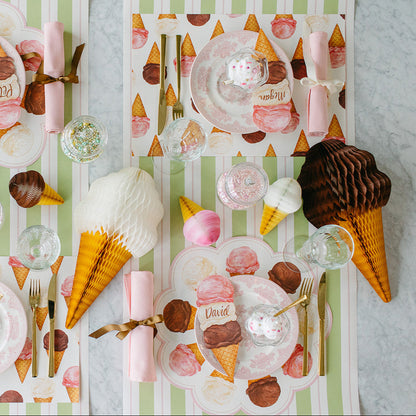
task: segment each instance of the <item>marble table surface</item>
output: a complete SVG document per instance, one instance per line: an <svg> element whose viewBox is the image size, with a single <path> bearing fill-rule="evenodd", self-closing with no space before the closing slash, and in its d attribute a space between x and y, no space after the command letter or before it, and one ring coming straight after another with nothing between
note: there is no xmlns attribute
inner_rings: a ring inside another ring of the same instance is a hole
<svg viewBox="0 0 416 416"><path fill-rule="evenodd" d="M388 174L392 181L392 193L388 204L383 210L384 230L392 296L392 300L388 305L382 302L361 275L358 279L358 363L360 404L362 414L414 414L416 410L416 324L415 280L413 270L416 253L416 137L416 84L414 78L414 66L416 62L416 0L356 0L355 23L355 112L356 146L374 153L379 169ZM89 113L105 120L109 130L109 146L104 155L90 166L90 181L122 168L122 116L123 86L122 27L123 13L121 0L90 0L89 79ZM93 340L89 344L90 394L90 409L92 414L122 414L122 344L114 337L108 337L105 349ZM89 314L91 331L106 323L122 321L122 284L120 275L115 278L92 306Z"/></svg>

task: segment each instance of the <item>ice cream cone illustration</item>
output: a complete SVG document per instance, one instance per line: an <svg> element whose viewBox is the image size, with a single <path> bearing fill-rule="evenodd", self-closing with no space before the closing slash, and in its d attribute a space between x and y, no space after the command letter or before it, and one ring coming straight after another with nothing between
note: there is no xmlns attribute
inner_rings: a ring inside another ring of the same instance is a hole
<svg viewBox="0 0 416 416"><path fill-rule="evenodd" d="M15 362L15 367L17 371L21 383L23 383L26 377L28 371L31 365L32 359L32 342L27 336L23 349L18 358Z"/></svg>
<svg viewBox="0 0 416 416"><path fill-rule="evenodd" d="M141 29L145 28L143 21L140 14L133 14L132 17L132 28Z"/></svg>
<svg viewBox="0 0 416 416"><path fill-rule="evenodd" d="M36 322L39 329L40 330L42 330L44 323L48 314L48 307L46 306L40 306L42 307L38 307L36 311Z"/></svg>
<svg viewBox="0 0 416 416"><path fill-rule="evenodd" d="M155 135L152 143L148 153L148 156L164 156L164 154L159 141L157 135Z"/></svg>
<svg viewBox="0 0 416 416"><path fill-rule="evenodd" d="M149 33L145 28L142 18L140 14L133 14L132 17L132 47L133 49L137 49L141 48L146 44L148 37L148 33Z"/></svg>
<svg viewBox="0 0 416 416"><path fill-rule="evenodd" d="M20 290L22 290L30 269L24 266L19 260L16 256L10 256L9 259L8 263L12 268L16 280Z"/></svg>
<svg viewBox="0 0 416 416"><path fill-rule="evenodd" d="M35 403L51 403L55 393L55 388L54 379L42 378L38 377L33 380L32 395Z"/></svg>
<svg viewBox="0 0 416 416"><path fill-rule="evenodd" d="M232 135L228 132L219 129L214 126L208 138L208 144L211 150L212 150L217 154L223 154L227 152L231 148L233 141Z"/></svg>
<svg viewBox="0 0 416 416"><path fill-rule="evenodd" d="M72 291L74 277L73 275L71 276L66 277L61 286L61 294L64 298L67 306L69 309L70 298Z"/></svg>
<svg viewBox="0 0 416 416"><path fill-rule="evenodd" d="M169 106L173 107L177 99L175 93L171 84L169 84L167 89L166 92L166 98L167 106Z"/></svg>
<svg viewBox="0 0 416 416"><path fill-rule="evenodd" d="M148 57L146 64L143 68L143 79L148 83L152 85L157 85L160 81L160 52L156 42L154 42ZM166 76L166 68L165 66L165 78Z"/></svg>
<svg viewBox="0 0 416 416"><path fill-rule="evenodd" d="M212 351L226 373L232 379L234 374L238 354L239 344L233 344L225 347L213 348Z"/></svg>
<svg viewBox="0 0 416 416"><path fill-rule="evenodd" d="M337 23L334 30L328 43L329 51L331 66L333 68L338 68L345 65L346 50L344 38L343 37L340 28Z"/></svg>
<svg viewBox="0 0 416 416"><path fill-rule="evenodd" d="M300 38L296 47L295 51L293 55L292 60L302 60L304 59L303 50L303 40L304 39Z"/></svg>
<svg viewBox="0 0 416 416"><path fill-rule="evenodd" d="M282 39L287 39L291 37L294 33L296 29L297 22L293 18L293 14L276 14L275 17L271 23L272 32L277 38Z"/></svg>
<svg viewBox="0 0 416 416"><path fill-rule="evenodd" d="M256 42L255 49L256 50L264 54L267 59L268 62L272 62L279 61L279 59L276 54L272 46L266 36L263 30L260 29L258 37Z"/></svg>
<svg viewBox="0 0 416 416"><path fill-rule="evenodd" d="M179 332L183 333L188 330L194 329L194 323L197 310L194 306L190 305L189 301L184 301L180 299L173 299L164 307L163 314L164 322L166 326L170 331L175 332Z"/></svg>
<svg viewBox="0 0 416 416"><path fill-rule="evenodd" d="M260 233L264 235L271 231L274 228L288 215L298 210L302 204L301 189L297 181L291 178L281 178L269 186L269 187L264 199L264 205L260 229Z"/></svg>
<svg viewBox="0 0 416 416"><path fill-rule="evenodd" d="M146 64L160 64L160 52L156 42L154 42L154 43L149 54Z"/></svg>
<svg viewBox="0 0 416 416"><path fill-rule="evenodd" d="M196 358L200 365L202 365L205 361L205 359L198 347L197 343L191 343L193 344L188 344L187 346L194 354Z"/></svg>
<svg viewBox="0 0 416 416"><path fill-rule="evenodd" d="M330 39L328 43L329 46L336 47L343 47L345 46L345 42L341 32L340 28L338 24L336 24L336 25Z"/></svg>
<svg viewBox="0 0 416 416"><path fill-rule="evenodd" d="M299 40L293 56L292 59L291 64L293 71L294 77L299 80L307 76L306 65L304 60L303 51L303 40L301 37Z"/></svg>
<svg viewBox="0 0 416 416"><path fill-rule="evenodd" d="M201 366L205 360L196 343L193 343L188 345L182 344L178 344L173 351L169 354L169 366L174 372L180 376L192 376L200 371L201 371Z"/></svg>
<svg viewBox="0 0 416 416"><path fill-rule="evenodd" d="M157 21L156 19L156 28L158 33L161 34L173 35L177 29L179 24L178 19L177 19L175 14L161 14L158 17Z"/></svg>
<svg viewBox="0 0 416 416"><path fill-rule="evenodd" d="M9 183L9 190L10 194L16 201L18 205L24 208L29 208L38 205L59 205L64 202L63 198L47 184L45 182L41 174L36 171L30 170L30 171L18 173L12 177Z"/></svg>
<svg viewBox="0 0 416 416"><path fill-rule="evenodd" d="M192 67L196 57L196 53L190 37L189 33L187 33L181 46L181 75L184 77L189 77L191 72ZM176 57L174 60L175 69L176 67Z"/></svg>
<svg viewBox="0 0 416 416"><path fill-rule="evenodd" d="M66 322L66 328L71 329L97 297L132 255L139 257L153 248L157 241L157 235L156 228L163 215L163 208L152 177L143 170L131 167L99 179L92 184L86 197L79 203L74 212L74 222L81 237L70 302Z"/></svg>
<svg viewBox="0 0 416 416"><path fill-rule="evenodd" d="M181 46L181 55L184 56L196 56L196 53L190 37L189 33L187 33Z"/></svg>
<svg viewBox="0 0 416 416"><path fill-rule="evenodd" d="M176 19L176 14L159 14L158 18L159 20L162 19Z"/></svg>
<svg viewBox="0 0 416 416"><path fill-rule="evenodd" d="M132 116L145 117L147 117L147 115L141 99L140 95L137 93L134 101L132 107Z"/></svg>
<svg viewBox="0 0 416 416"><path fill-rule="evenodd" d="M237 155L235 156L239 157L242 157L242 155L241 151L238 151Z"/></svg>
<svg viewBox="0 0 416 416"><path fill-rule="evenodd" d="M265 155L267 157L276 157L276 154L274 149L272 145L270 143L269 145Z"/></svg>
<svg viewBox="0 0 416 416"><path fill-rule="evenodd" d="M66 387L67 393L70 399L71 403L79 403L79 366L74 366L68 368L65 372L62 381L62 385Z"/></svg>
<svg viewBox="0 0 416 416"><path fill-rule="evenodd" d="M220 20L218 20L215 27L210 39L211 40L217 36L218 36L224 33L223 27Z"/></svg>
<svg viewBox="0 0 416 416"><path fill-rule="evenodd" d="M309 149L310 148L305 134L303 130L302 129L300 134L293 153L290 155L293 157L301 156L305 156Z"/></svg>
<svg viewBox="0 0 416 416"><path fill-rule="evenodd" d="M132 106L132 137L137 138L144 136L147 132L150 126L150 119L148 118L140 96L137 92L134 102Z"/></svg>
<svg viewBox="0 0 416 416"><path fill-rule="evenodd" d="M244 30L248 30L256 32L259 32L260 28L260 27L257 20L255 15L253 14L249 14L245 25L244 28Z"/></svg>
<svg viewBox="0 0 416 416"><path fill-rule="evenodd" d="M54 363L54 370L56 374L59 368L65 352L68 346L68 337L66 333L59 329L55 329L55 340ZM49 341L49 332L47 332L43 339L43 346L47 353L49 358L49 352L50 348Z"/></svg>
<svg viewBox="0 0 416 416"><path fill-rule="evenodd" d="M338 119L335 114L334 114L328 128L328 132L324 139L323 140L333 139L337 139L343 141L345 144L345 138L340 125Z"/></svg>
<svg viewBox="0 0 416 416"><path fill-rule="evenodd" d="M391 296L385 251L381 209L388 201L391 190L391 181L386 175L378 170L373 155L368 152L346 145L338 140L331 139L317 144L310 149L298 179L302 189L302 194L304 203L303 208L306 218L317 227L328 224L338 224L349 231L354 241L355 248L352 260L384 302L390 302ZM329 187L329 183L337 183L338 187ZM320 201L319 208L314 205L316 200ZM331 163L331 171L325 168ZM345 184L348 176L348 186Z"/></svg>
<svg viewBox="0 0 416 416"><path fill-rule="evenodd" d="M198 213L198 212L203 211L203 208L191 200L183 196L181 196L179 200L180 204L181 211L183 218L184 222Z"/></svg>
<svg viewBox="0 0 416 416"><path fill-rule="evenodd" d="M51 266L50 267L53 274L57 274L59 270L63 260L64 256L59 256L55 263Z"/></svg>

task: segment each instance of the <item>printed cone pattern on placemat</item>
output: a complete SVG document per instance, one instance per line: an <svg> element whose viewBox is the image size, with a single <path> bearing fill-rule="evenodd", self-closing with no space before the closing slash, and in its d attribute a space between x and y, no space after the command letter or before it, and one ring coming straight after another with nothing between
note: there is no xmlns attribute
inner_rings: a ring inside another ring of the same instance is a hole
<svg viewBox="0 0 416 416"><path fill-rule="evenodd" d="M57 274L60 268L64 257L63 256L59 256L55 263L51 266L50 267L53 274Z"/></svg>
<svg viewBox="0 0 416 416"><path fill-rule="evenodd" d="M79 387L66 387L67 392L70 399L71 403L78 403L79 401Z"/></svg>
<svg viewBox="0 0 416 416"><path fill-rule="evenodd" d="M65 351L66 350L58 351L55 350L54 353L54 371L56 375L64 355ZM49 358L49 349L46 350L48 356Z"/></svg>
<svg viewBox="0 0 416 416"><path fill-rule="evenodd" d="M233 344L228 346L217 348L213 348L212 351L226 373L230 377L234 380L234 374L239 346L239 344Z"/></svg>
<svg viewBox="0 0 416 416"><path fill-rule="evenodd" d="M154 43L148 57L146 64L152 63L155 64L160 64L160 52L156 42L154 42Z"/></svg>
<svg viewBox="0 0 416 416"><path fill-rule="evenodd" d="M293 19L293 15L291 14L276 14L274 20L283 19L281 18L288 19Z"/></svg>
<svg viewBox="0 0 416 416"><path fill-rule="evenodd" d="M280 61L276 54L273 48L265 34L263 30L261 28L256 42L255 49L256 50L264 54L267 59L268 62Z"/></svg>
<svg viewBox="0 0 416 416"><path fill-rule="evenodd" d="M330 39L328 43L329 46L334 47L343 47L345 46L345 42L338 24L336 24L336 25Z"/></svg>
<svg viewBox="0 0 416 416"><path fill-rule="evenodd" d="M307 141L306 136L303 130L301 130L301 132L295 147L294 151L291 156L293 157L300 156L305 156L308 151L310 147Z"/></svg>
<svg viewBox="0 0 416 416"><path fill-rule="evenodd" d="M48 307L38 307L36 311L36 322L39 329L40 330L42 330L44 323L48 314Z"/></svg>
<svg viewBox="0 0 416 416"><path fill-rule="evenodd" d="M145 27L144 25L140 14L133 14L132 17L132 28L140 29L144 29Z"/></svg>
<svg viewBox="0 0 416 416"><path fill-rule="evenodd" d="M301 37L299 40L293 56L292 59L292 60L299 59L304 59L303 50L303 40Z"/></svg>
<svg viewBox="0 0 416 416"><path fill-rule="evenodd" d="M221 20L218 20L215 27L213 32L211 38L210 37L211 40L217 36L220 35L224 33L223 27L220 21Z"/></svg>
<svg viewBox="0 0 416 416"><path fill-rule="evenodd" d="M189 33L187 33L181 46L181 55L184 56L196 56L196 53L190 37Z"/></svg>
<svg viewBox="0 0 416 416"><path fill-rule="evenodd" d="M276 157L276 154L272 145L270 144L266 152L265 156L268 157Z"/></svg>
<svg viewBox="0 0 416 416"><path fill-rule="evenodd" d="M162 19L166 18L171 19L176 19L176 14L159 14L158 19Z"/></svg>
<svg viewBox="0 0 416 416"><path fill-rule="evenodd" d="M183 196L181 196L179 200L182 214L184 222L186 222L189 218L193 216L198 212L202 211L204 209L203 208L191 200Z"/></svg>
<svg viewBox="0 0 416 416"><path fill-rule="evenodd" d="M169 84L169 85L166 92L166 98L167 106L169 106L173 107L173 106L177 100L175 93L171 84Z"/></svg>
<svg viewBox="0 0 416 416"><path fill-rule="evenodd" d="M253 14L249 14L246 23L244 27L244 30L248 30L256 32L259 32L260 28L260 27L257 20L255 15Z"/></svg>
<svg viewBox="0 0 416 416"><path fill-rule="evenodd" d="M145 117L147 117L147 115L140 96L137 92L133 105L132 106L132 116Z"/></svg>
<svg viewBox="0 0 416 416"><path fill-rule="evenodd" d="M164 154L157 136L155 135L152 143L148 153L148 156L164 156Z"/></svg>
<svg viewBox="0 0 416 416"><path fill-rule="evenodd" d="M23 383L26 377L28 371L31 365L32 359L23 360L21 359L17 359L15 362L15 367L17 371L20 380L22 384Z"/></svg>
<svg viewBox="0 0 416 416"><path fill-rule="evenodd" d="M34 397L34 402L37 403L48 403L52 402L53 397L46 398L42 398Z"/></svg>
<svg viewBox="0 0 416 416"><path fill-rule="evenodd" d="M344 138L344 135L342 131L341 127L337 118L335 114L334 114L328 128L328 132L326 136L325 135L326 138L331 137L337 137Z"/></svg>
<svg viewBox="0 0 416 416"><path fill-rule="evenodd" d="M261 235L265 235L278 225L288 214L269 206L265 204L263 210L262 218L261 220L260 231Z"/></svg>
<svg viewBox="0 0 416 416"><path fill-rule="evenodd" d="M191 305L191 314L189 320L188 327L187 325L187 330L191 330L194 329L195 318L196 316L197 310L198 309Z"/></svg>
<svg viewBox="0 0 416 416"><path fill-rule="evenodd" d="M12 267L16 280L20 289L21 290L22 290L25 282L29 273L30 269L26 267Z"/></svg>
<svg viewBox="0 0 416 416"><path fill-rule="evenodd" d="M205 361L205 359L198 347L197 343L193 343L187 345L191 350L194 354L199 364L202 365Z"/></svg>

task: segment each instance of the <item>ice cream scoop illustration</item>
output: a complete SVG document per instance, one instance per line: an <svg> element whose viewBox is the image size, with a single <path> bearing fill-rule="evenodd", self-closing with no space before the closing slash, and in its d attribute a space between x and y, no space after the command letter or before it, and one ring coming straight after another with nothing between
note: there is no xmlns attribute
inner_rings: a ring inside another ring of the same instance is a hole
<svg viewBox="0 0 416 416"><path fill-rule="evenodd" d="M181 46L181 77L189 77L190 75L193 63L196 57L196 53L191 39L188 32L185 37ZM173 61L176 70L176 57Z"/></svg>
<svg viewBox="0 0 416 416"><path fill-rule="evenodd" d="M148 30L145 29L142 18L140 14L133 14L132 17L132 47L133 49L137 49L141 48L146 44L148 37Z"/></svg>
<svg viewBox="0 0 416 416"><path fill-rule="evenodd" d="M71 403L79 403L79 386L80 388L79 379L79 366L72 366L67 369L64 374L62 381L62 385L66 387L67 392L70 399Z"/></svg>
<svg viewBox="0 0 416 416"><path fill-rule="evenodd" d="M30 367L32 360L32 341L27 337L22 351L21 352L18 358L15 362L15 367L19 377L20 381L23 383L25 379L27 373Z"/></svg>
<svg viewBox="0 0 416 416"><path fill-rule="evenodd" d="M391 299L385 250L381 208L388 202L391 189L391 182L388 176L378 170L374 157L371 153L346 145L338 140L330 139L314 145L307 153L305 162L301 170L298 180L302 188L303 210L307 219L318 228L327 224L337 224L345 228L353 237L355 248L352 260L369 282L383 301L388 303Z"/></svg>
<svg viewBox="0 0 416 416"><path fill-rule="evenodd" d="M197 315L203 335L204 343L207 348L211 349L217 359L228 376L233 379L234 375L240 341L242 341L241 328L238 322L233 301L234 289L230 280L220 275L212 275L202 280L197 290L197 304L198 308Z"/></svg>
<svg viewBox="0 0 416 416"><path fill-rule="evenodd" d="M179 200L184 223L183 233L186 239L200 246L207 246L216 242L220 235L220 219L217 213L210 210L205 210L200 206L191 200L183 196L181 196Z"/></svg>
<svg viewBox="0 0 416 416"><path fill-rule="evenodd" d="M164 307L163 314L164 322L166 326L170 331L175 332L181 332L183 333L188 330L194 329L194 323L197 310L194 306L190 305L189 301L184 301L180 299L173 299Z"/></svg>
<svg viewBox="0 0 416 416"><path fill-rule="evenodd" d="M144 136L147 132L150 126L150 119L148 118L140 96L137 92L134 102L132 106L132 138L138 138Z"/></svg>
<svg viewBox="0 0 416 416"><path fill-rule="evenodd" d="M338 68L345 65L346 52L346 48L344 39L338 24L336 24L334 30L328 43L331 66L333 68Z"/></svg>
<svg viewBox="0 0 416 416"><path fill-rule="evenodd" d="M268 375L260 379L248 380L248 387L246 393L249 397L252 403L260 407L269 407L276 403L279 398L281 393L281 389L276 377Z"/></svg>
<svg viewBox="0 0 416 416"><path fill-rule="evenodd" d="M146 82L152 85L158 84L160 81L160 52L156 42L154 42L145 65L142 72L143 78ZM167 70L165 66L165 79L167 75Z"/></svg>
<svg viewBox="0 0 416 416"><path fill-rule="evenodd" d="M81 237L70 303L66 321L66 328L72 328L91 304L132 255L136 257L142 256L154 247L157 241L157 227L163 215L163 207L152 177L140 168L130 167L103 177L93 182L87 195L78 205L74 212L74 220L75 226Z"/></svg>
<svg viewBox="0 0 416 416"><path fill-rule="evenodd" d="M281 287L288 293L294 294L299 286L301 282L301 273L297 266L291 263L278 262L268 271L269 279Z"/></svg>
<svg viewBox="0 0 416 416"><path fill-rule="evenodd" d="M11 266L20 290L22 290L30 269L23 265L16 256L10 256L9 259L8 264Z"/></svg>
<svg viewBox="0 0 416 416"><path fill-rule="evenodd" d="M258 260L256 252L247 246L243 246L235 248L231 251L226 260L226 269L230 274L230 276L243 275L254 275L260 266Z"/></svg>
<svg viewBox="0 0 416 416"><path fill-rule="evenodd" d="M307 76L306 65L304 60L303 49L303 40L301 37L299 40L293 56L292 59L291 64L293 71L294 77L299 80Z"/></svg>
<svg viewBox="0 0 416 416"><path fill-rule="evenodd" d="M264 205L262 218L260 228L260 233L264 235L271 231L281 221L288 215L297 211L300 207L302 203L301 188L299 184L295 179L287 177L288 178L282 178L270 185L264 199Z"/></svg>
<svg viewBox="0 0 416 416"><path fill-rule="evenodd" d="M59 329L55 329L55 339L54 346L55 344L54 360L55 358L54 367L55 373L57 373L65 352L68 347L69 340L67 334L63 331ZM43 346L49 356L50 345L49 344L49 331L44 335L43 342Z"/></svg>
<svg viewBox="0 0 416 416"><path fill-rule="evenodd" d="M272 32L277 38L282 39L287 39L291 37L294 33L296 29L297 22L293 18L293 14L276 14L275 17L271 23L271 28Z"/></svg>
<svg viewBox="0 0 416 416"><path fill-rule="evenodd" d="M205 360L196 343L193 343L188 345L182 344L178 344L174 350L170 353L169 358L169 367L177 374L181 376L191 376L201 371L201 366Z"/></svg>

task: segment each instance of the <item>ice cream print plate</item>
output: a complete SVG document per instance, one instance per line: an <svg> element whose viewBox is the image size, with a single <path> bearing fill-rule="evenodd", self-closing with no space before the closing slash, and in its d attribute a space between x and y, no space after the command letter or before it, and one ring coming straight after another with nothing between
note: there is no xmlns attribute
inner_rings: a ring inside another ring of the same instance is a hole
<svg viewBox="0 0 416 416"><path fill-rule="evenodd" d="M299 330L298 317L295 309L289 310L285 316L288 318L288 324L286 328L279 330L281 335L281 344L274 346L255 346L246 327L247 321L255 306L262 304L284 307L291 303L291 300L284 290L271 281L261 277L240 275L229 278L234 288L234 303L238 322L241 329L242 340L239 345L234 377L248 380L262 378L280 368L288 359L296 346ZM201 327L198 314L195 321L195 335L199 349L208 362L218 371L225 374L223 367L214 354L212 349L207 348L204 339L204 332Z"/></svg>
<svg viewBox="0 0 416 416"><path fill-rule="evenodd" d="M317 278L311 270L297 273L284 266L282 253L276 253L262 240L249 237L234 237L214 247L201 247L193 246L182 251L176 256L169 269L169 286L156 297L155 304L156 313L163 312L164 324L159 326L156 343L157 359L161 369L170 382L180 388L190 390L198 406L210 414L232 414L241 410L248 414L258 413L261 407L262 414L279 414L289 406L296 391L309 387L318 377L318 352L319 324L316 295L312 295L308 318L309 362L310 370L308 376L302 377L303 335L304 309L292 309L290 313L290 330L280 345L272 347L253 346L245 327L246 318L255 304L287 304L298 299L302 280L311 277L315 279L314 293L317 289ZM220 332L216 333L208 322L205 329L212 333L204 340L198 313L205 308L210 316L219 315ZM211 345L213 349L204 348L205 340L215 343L217 337L223 337L227 344L224 349L219 345ZM327 304L328 335L332 321L331 312Z"/></svg>
<svg viewBox="0 0 416 416"><path fill-rule="evenodd" d="M231 133L250 133L260 130L253 120L253 109L252 94L229 84L223 84L227 80L226 69L227 59L236 52L244 48L255 48L260 34L246 30L226 33L215 37L203 48L194 61L190 78L190 88L193 101L199 112L211 123L218 128ZM270 41L273 50L273 54L280 62L269 62L269 78L282 75L287 80L289 90L293 91L293 72L289 61L284 51L274 42ZM270 65L275 63L280 65Z"/></svg>

